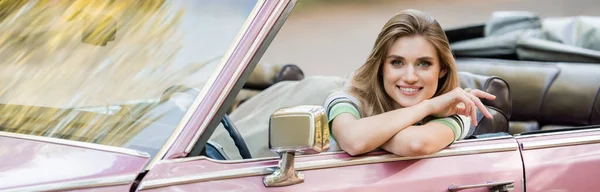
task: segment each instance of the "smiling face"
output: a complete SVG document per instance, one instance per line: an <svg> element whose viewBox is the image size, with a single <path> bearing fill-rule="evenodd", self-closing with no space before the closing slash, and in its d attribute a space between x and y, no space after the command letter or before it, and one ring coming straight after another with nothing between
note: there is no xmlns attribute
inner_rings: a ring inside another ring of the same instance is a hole
<svg viewBox="0 0 600 192"><path fill-rule="evenodd" d="M385 91L395 102L395 108L409 107L417 104L424 100L432 98L436 93L438 85L438 80L445 75L446 71L441 69L440 63L436 49L432 43L422 36L415 35L402 37L395 40L389 49L382 67L383 83Z"/></svg>

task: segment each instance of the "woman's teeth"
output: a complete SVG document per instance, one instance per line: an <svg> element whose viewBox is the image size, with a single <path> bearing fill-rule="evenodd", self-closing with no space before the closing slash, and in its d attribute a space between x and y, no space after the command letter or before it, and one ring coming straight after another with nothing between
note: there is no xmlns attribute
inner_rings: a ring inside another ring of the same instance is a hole
<svg viewBox="0 0 600 192"><path fill-rule="evenodd" d="M421 89L409 88L401 88L399 89L405 92L410 92L410 93L419 91Z"/></svg>

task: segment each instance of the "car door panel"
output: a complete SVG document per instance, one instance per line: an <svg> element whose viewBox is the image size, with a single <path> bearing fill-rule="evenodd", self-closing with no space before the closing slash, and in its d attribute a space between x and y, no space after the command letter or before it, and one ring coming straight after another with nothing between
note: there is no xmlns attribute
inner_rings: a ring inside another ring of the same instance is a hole
<svg viewBox="0 0 600 192"><path fill-rule="evenodd" d="M150 157L147 153L126 149L94 144L84 144L77 142L58 139L2 132L0 136L0 175L1 181L0 190L28 191L51 190L62 191L72 189L91 189L103 187L112 187L129 190L136 177L143 169Z"/></svg>
<svg viewBox="0 0 600 192"><path fill-rule="evenodd" d="M512 139L501 139L497 140L458 143L438 153L424 157L399 157L382 151L374 152L366 155L352 157L342 152L300 156L296 157L295 169L304 173L305 182L299 184L283 187L266 188L262 182L264 175L271 173L277 165L277 159L273 158L233 161L217 161L204 158L190 158L186 160L174 160L164 161L156 165L144 179L141 186L142 190L153 191L195 191L201 189L205 191L294 191L298 190L305 191L362 191L366 190L387 191L407 190L412 191L446 191L450 185L465 185L482 184L487 182L514 181L515 191L521 191L523 173L521 159L516 141ZM487 191L486 187L472 190L473 191Z"/></svg>
<svg viewBox="0 0 600 192"><path fill-rule="evenodd" d="M600 183L597 178L600 177L600 131L585 131L587 132L524 136L517 139L521 143L527 189L527 191L588 191L592 189L600 187Z"/></svg>
<svg viewBox="0 0 600 192"><path fill-rule="evenodd" d="M127 185L126 185L107 187L101 187L85 189L72 190L66 191L64 192L114 192L121 191L123 192L130 191L131 187L131 184Z"/></svg>

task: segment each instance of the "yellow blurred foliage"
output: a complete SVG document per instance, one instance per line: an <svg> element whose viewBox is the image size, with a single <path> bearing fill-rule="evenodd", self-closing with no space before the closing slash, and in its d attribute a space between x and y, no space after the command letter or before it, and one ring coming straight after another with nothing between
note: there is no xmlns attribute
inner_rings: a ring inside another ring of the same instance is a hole
<svg viewBox="0 0 600 192"><path fill-rule="evenodd" d="M63 138L116 146L120 146L150 123L158 116L143 120L131 115L132 110L142 114L153 108L154 104L120 105L123 109L115 114L107 114L87 112L74 109L78 107L91 106L118 105L122 102L158 95L167 87L177 83L181 77L174 75L178 71L200 67L189 65L179 67L167 65L180 47L180 35L175 28L184 10L173 10L162 0L0 0L0 56L2 60L0 74L0 124L4 131Z"/></svg>

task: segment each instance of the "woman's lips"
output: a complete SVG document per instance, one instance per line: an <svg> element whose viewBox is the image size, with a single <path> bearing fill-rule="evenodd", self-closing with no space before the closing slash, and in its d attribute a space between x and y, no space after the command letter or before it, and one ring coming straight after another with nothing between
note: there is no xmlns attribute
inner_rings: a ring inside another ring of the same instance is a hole
<svg viewBox="0 0 600 192"><path fill-rule="evenodd" d="M412 95L414 95L420 92L423 88L424 87L410 86L396 86L400 91L402 93L409 96Z"/></svg>

